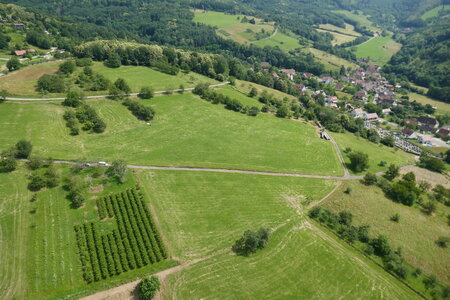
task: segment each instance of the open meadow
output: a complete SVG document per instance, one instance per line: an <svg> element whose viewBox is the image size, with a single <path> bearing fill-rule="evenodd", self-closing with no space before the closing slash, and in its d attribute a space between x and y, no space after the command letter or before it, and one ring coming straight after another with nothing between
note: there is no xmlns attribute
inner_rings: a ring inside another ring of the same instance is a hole
<svg viewBox="0 0 450 300"><path fill-rule="evenodd" d="M345 28L338 27L330 24L320 24L316 30L320 32L327 32L333 35L334 38L332 42L333 45L338 45L352 41L361 36L361 34L355 31L353 25L345 23Z"/></svg>
<svg viewBox="0 0 450 300"><path fill-rule="evenodd" d="M386 36L386 37L379 36L371 39L366 42L356 46L356 53L357 58L368 58L372 61L380 65L387 63L392 56L400 50L401 45L395 41L390 37Z"/></svg>
<svg viewBox="0 0 450 300"><path fill-rule="evenodd" d="M224 298L229 299L292 298L304 297L314 299L345 293L348 299L368 298L377 299L385 297L399 299L415 299L414 295L396 280L381 269L313 223L304 214L307 204L322 198L333 189L334 183L316 179L278 178L240 174L218 174L205 172L175 171L143 171L136 174L138 181L149 196L151 205L174 255L185 260L201 259L197 263L168 277L162 293L163 299L177 299ZM264 225L273 230L268 246L249 257L238 257L230 251L231 244L247 229L255 230ZM319 293L316 286L321 286Z"/></svg>
<svg viewBox="0 0 450 300"><path fill-rule="evenodd" d="M365 152L369 157L369 168L364 172L373 172L373 173L387 170L389 164L395 164L401 166L407 165L415 163L415 156L405 152L397 148L388 147L381 144L374 144L363 138L355 136L354 134L348 132L344 133L331 133L331 135L337 143L342 152L347 148L351 148L351 150ZM348 156L343 153L344 159L346 163L350 163ZM382 161L386 161L387 165L382 167L378 164Z"/></svg>
<svg viewBox="0 0 450 300"><path fill-rule="evenodd" d="M450 104L445 102L432 99L424 95L422 95L415 93L410 93L408 94L410 101L416 101L425 105L429 103L432 107L436 107L438 112L443 113L450 113Z"/></svg>
<svg viewBox="0 0 450 300"><path fill-rule="evenodd" d="M322 63L328 69L335 71L339 71L342 65L343 66L347 68L356 69L358 66L354 63L351 62L347 60L320 50L313 48L308 48L304 50L311 53L312 53L316 59Z"/></svg>
<svg viewBox="0 0 450 300"><path fill-rule="evenodd" d="M445 11L449 11L450 9L450 5L440 5L436 7L432 9L431 9L424 13L421 17L423 20L427 20L431 18L436 17L438 16L440 12Z"/></svg>
<svg viewBox="0 0 450 300"><path fill-rule="evenodd" d="M446 217L450 212L450 208L438 204L437 214L432 216L425 215L418 207L409 207L392 201L386 198L383 192L379 187L371 186L366 186L356 180L345 184L333 196L324 202L324 206L328 207L336 212L347 210L351 212L357 225L366 224L370 225L371 231L374 236L381 234L386 235L394 247L401 247L405 258L412 266L421 268L427 274L432 273L438 276L440 283L450 284L450 253L447 249L439 247L435 242L440 236L450 236L450 230ZM400 217L399 223L391 221L390 217L398 213ZM352 191L350 195L342 193L347 186L351 187Z"/></svg>
<svg viewBox="0 0 450 300"><path fill-rule="evenodd" d="M71 136L63 118L64 108L59 102L45 103L4 103L0 112L0 133L5 148L17 142L18 136L31 140L35 148L36 153L56 159L74 159L85 158L91 161L106 160L110 161L119 157L133 164L169 166L187 166L284 172L341 176L343 172L332 144L320 139L314 127L304 123L280 118L267 114L259 114L256 118L224 109L221 105L214 105L191 94L157 97L143 103L153 106L156 111L156 117L150 126L142 121L138 121L120 102L109 100L88 100L89 104L98 111L99 115L107 124L106 132L102 134L91 134L83 133L78 136Z"/></svg>
<svg viewBox="0 0 450 300"><path fill-rule="evenodd" d="M213 84L218 82L211 79L193 72L186 73L180 72L176 75L171 75L165 74L151 68L142 66L122 66L114 69L106 67L103 63L95 62L92 67L94 71L103 75L112 82L119 78L124 78L127 82L133 92L139 92L142 87L151 87L155 90L169 90L178 89L182 84L185 88L192 87L201 82L207 82ZM62 62L54 62L44 63L27 67L0 77L0 89L7 89L11 96L22 97L43 97L43 95L36 90L38 79L45 74L55 74L58 70L59 66ZM82 68L76 68L75 72L65 80L67 85L74 85L75 78ZM96 92L84 91L85 95L101 95L108 94L108 91L100 91ZM50 93L44 97L64 97L66 94Z"/></svg>

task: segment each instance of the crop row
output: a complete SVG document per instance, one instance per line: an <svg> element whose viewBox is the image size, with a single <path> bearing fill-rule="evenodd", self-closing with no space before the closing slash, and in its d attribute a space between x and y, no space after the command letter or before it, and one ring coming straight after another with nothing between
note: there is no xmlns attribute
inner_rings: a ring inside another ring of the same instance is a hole
<svg viewBox="0 0 450 300"><path fill-rule="evenodd" d="M140 192L135 189L130 189L123 192L100 198L96 201L100 219L115 216L117 227L111 233L100 235L93 222L74 226L83 273L84 280L89 283L115 276L132 269L140 268L146 265L155 263L167 258L167 251L159 233Z"/></svg>

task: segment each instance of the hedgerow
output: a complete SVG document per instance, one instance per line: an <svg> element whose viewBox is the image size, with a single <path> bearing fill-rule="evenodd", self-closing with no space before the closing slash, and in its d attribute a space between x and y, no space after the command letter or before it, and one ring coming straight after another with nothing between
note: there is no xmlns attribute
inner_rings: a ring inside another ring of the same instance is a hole
<svg viewBox="0 0 450 300"><path fill-rule="evenodd" d="M98 214L100 219L115 217L117 229L105 234L100 234L94 222L74 226L84 280L89 283L118 275L124 272L158 262L168 257L167 251L154 221L145 204L143 196L138 187L97 199Z"/></svg>

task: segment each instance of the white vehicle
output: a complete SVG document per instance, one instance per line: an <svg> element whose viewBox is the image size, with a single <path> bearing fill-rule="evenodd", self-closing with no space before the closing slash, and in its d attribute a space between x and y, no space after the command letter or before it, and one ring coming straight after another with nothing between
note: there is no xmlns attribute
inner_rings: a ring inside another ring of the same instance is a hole
<svg viewBox="0 0 450 300"><path fill-rule="evenodd" d="M103 166L108 166L108 164L107 163L103 161L99 161L98 164L98 165Z"/></svg>

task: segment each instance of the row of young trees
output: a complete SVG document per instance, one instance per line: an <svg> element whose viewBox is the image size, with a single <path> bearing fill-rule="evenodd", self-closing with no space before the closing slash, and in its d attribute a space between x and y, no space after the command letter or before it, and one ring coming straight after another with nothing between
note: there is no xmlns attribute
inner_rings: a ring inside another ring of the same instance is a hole
<svg viewBox="0 0 450 300"><path fill-rule="evenodd" d="M77 236L78 248L83 269L84 279L88 282L96 281L117 275L124 272L158 262L168 257L167 252L161 237L151 216L143 200L143 195L136 189L130 189L121 193L107 196L97 200L98 213L101 219L112 217L116 218L118 229L106 235L99 235L96 231L94 223L74 226Z"/></svg>
<svg viewBox="0 0 450 300"><path fill-rule="evenodd" d="M243 104L238 100L214 91L210 89L207 83L198 84L194 89L192 93L199 95L203 99L209 101L214 104L224 104L226 109L232 110L238 112L244 113L250 116L256 116L260 112L259 108L255 106L249 107Z"/></svg>
<svg viewBox="0 0 450 300"><path fill-rule="evenodd" d="M147 121L151 121L154 117L155 113L155 111L152 107L148 106L145 105L135 100L127 99L121 103L129 109L132 113L136 117L141 120Z"/></svg>
<svg viewBox="0 0 450 300"><path fill-rule="evenodd" d="M71 110L65 112L63 117L66 121L66 125L70 128L70 135L78 135L80 132L80 126L82 125L81 130L88 131L96 133L101 133L105 131L106 127L106 123L102 120L94 109L88 105L81 102L81 100L71 100L71 103L78 102L77 107L75 111ZM65 102L68 102L69 96ZM74 96L77 98L79 96ZM82 97L79 98L82 99Z"/></svg>

